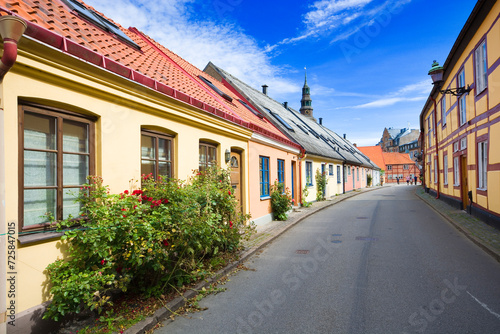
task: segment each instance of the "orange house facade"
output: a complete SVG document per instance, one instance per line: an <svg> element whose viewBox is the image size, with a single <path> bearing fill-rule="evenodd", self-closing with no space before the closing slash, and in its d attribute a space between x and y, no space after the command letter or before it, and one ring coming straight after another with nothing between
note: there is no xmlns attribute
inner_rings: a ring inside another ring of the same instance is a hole
<svg viewBox="0 0 500 334"><path fill-rule="evenodd" d="M420 126L423 134L422 139L425 185L427 190L455 207L466 210L473 215L496 227L500 227L500 98L499 90L500 76L500 3L488 0L479 0L459 35L443 66L435 62L429 74L433 77L434 86L420 114Z"/></svg>

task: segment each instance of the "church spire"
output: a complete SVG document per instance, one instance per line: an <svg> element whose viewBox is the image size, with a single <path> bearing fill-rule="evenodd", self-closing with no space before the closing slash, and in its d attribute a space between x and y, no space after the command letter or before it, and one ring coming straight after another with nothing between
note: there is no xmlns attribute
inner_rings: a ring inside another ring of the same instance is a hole
<svg viewBox="0 0 500 334"><path fill-rule="evenodd" d="M312 101L310 95L310 89L308 85L307 84L307 71L305 67L305 80L304 85L302 89L302 95L300 113L302 114L313 118L313 114Z"/></svg>

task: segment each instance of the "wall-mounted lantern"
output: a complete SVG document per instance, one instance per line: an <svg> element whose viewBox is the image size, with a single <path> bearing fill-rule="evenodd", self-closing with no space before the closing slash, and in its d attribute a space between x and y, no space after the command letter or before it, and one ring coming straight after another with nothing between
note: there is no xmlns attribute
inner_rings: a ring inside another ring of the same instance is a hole
<svg viewBox="0 0 500 334"><path fill-rule="evenodd" d="M231 153L229 149L226 149L225 154L225 160L226 164L230 161L231 155Z"/></svg>
<svg viewBox="0 0 500 334"><path fill-rule="evenodd" d="M431 77L433 82L433 85L437 85L439 91L443 94L451 94L455 96L460 96L471 91L469 84L466 89L466 87L459 87L450 89L442 90L440 89L442 84L443 84L443 76L444 70L442 66L440 66L438 62L434 60L431 68L428 73Z"/></svg>

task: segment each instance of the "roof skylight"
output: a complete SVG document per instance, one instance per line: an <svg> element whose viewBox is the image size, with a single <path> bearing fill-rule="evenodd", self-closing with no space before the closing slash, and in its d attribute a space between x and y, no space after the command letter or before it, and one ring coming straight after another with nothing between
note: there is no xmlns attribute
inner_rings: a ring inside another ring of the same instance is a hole
<svg viewBox="0 0 500 334"><path fill-rule="evenodd" d="M136 48L139 49L141 48L134 42L116 25L110 21L94 11L86 7L81 3L75 0L62 0L81 17L94 24L103 30L114 35L118 38Z"/></svg>
<svg viewBox="0 0 500 334"><path fill-rule="evenodd" d="M290 131L294 131L294 129L279 115L270 111L269 109L265 108L268 110L269 110L272 116L276 118L283 126Z"/></svg>
<svg viewBox="0 0 500 334"><path fill-rule="evenodd" d="M264 118L264 116L256 110L250 107L247 103L240 99L238 101L242 104L250 111L255 115L259 117L260 118Z"/></svg>
<svg viewBox="0 0 500 334"><path fill-rule="evenodd" d="M201 75L198 76L198 77L209 86L216 92L220 95L225 99L230 102L232 102L233 99L230 96L223 92L212 83L212 82Z"/></svg>

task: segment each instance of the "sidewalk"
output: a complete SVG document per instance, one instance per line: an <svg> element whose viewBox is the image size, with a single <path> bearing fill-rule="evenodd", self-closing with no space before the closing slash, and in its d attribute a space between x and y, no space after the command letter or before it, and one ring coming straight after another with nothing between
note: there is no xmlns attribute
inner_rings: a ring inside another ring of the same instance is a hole
<svg viewBox="0 0 500 334"><path fill-rule="evenodd" d="M416 195L419 197L444 218L453 225L468 238L497 260L500 262L500 231L488 225L482 221L470 215L464 211L452 207L444 202L425 192L423 188L419 187L416 191Z"/></svg>
<svg viewBox="0 0 500 334"><path fill-rule="evenodd" d="M294 208L290 214L287 221L273 221L263 225L257 226L255 234L247 241L243 241L243 250L240 255L239 260L229 265L215 274L212 278L200 283L177 298L170 302L162 308L156 311L153 316L147 318L124 331L125 334L145 333L155 327L157 323L161 322L168 318L174 312L184 306L187 300L195 297L202 288L207 288L211 284L216 282L222 277L235 270L240 264L253 255L260 249L278 237L287 230L306 218L323 209L364 192L380 189L382 187L372 187L356 190L329 198L321 202L314 202L309 208L300 207Z"/></svg>

